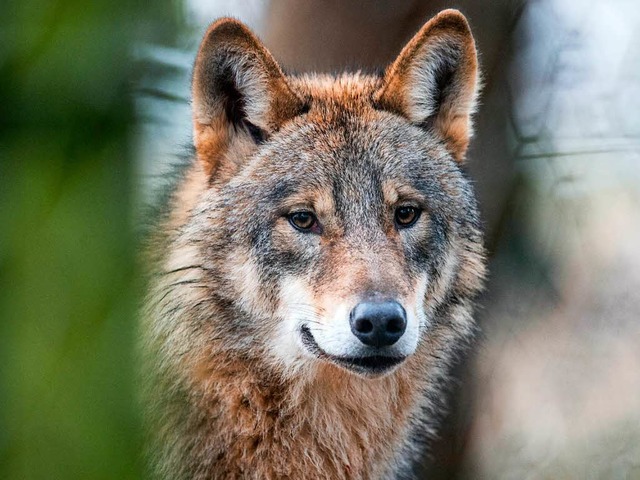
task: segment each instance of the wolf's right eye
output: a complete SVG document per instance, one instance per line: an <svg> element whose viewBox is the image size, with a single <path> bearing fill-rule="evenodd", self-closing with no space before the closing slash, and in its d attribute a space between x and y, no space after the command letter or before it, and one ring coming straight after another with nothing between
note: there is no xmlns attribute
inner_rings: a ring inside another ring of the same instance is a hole
<svg viewBox="0 0 640 480"><path fill-rule="evenodd" d="M315 215L308 211L300 211L290 214L288 217L289 221L293 227L302 232L309 233L320 233L321 230L317 219Z"/></svg>

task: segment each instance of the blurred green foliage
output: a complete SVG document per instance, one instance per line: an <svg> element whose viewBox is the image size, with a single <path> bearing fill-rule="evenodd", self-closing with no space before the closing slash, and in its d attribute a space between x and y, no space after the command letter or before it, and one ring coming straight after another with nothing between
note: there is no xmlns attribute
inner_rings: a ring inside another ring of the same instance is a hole
<svg viewBox="0 0 640 480"><path fill-rule="evenodd" d="M131 54L138 43L170 43L176 30L178 6L171 0L140 2L129 0L26 0L3 2L0 17L0 479L122 479L142 477L140 415L136 402L134 349L139 287L136 264L137 241L132 209L133 163L131 132L135 124L131 86L140 72Z"/></svg>

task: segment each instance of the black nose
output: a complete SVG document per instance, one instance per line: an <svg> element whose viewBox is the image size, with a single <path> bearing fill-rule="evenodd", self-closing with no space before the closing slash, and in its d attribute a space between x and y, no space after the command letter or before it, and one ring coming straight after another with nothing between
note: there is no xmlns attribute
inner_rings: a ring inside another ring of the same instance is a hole
<svg viewBox="0 0 640 480"><path fill-rule="evenodd" d="M352 333L363 343L368 346L379 347L390 346L397 342L405 332L406 328L406 313L404 309L398 302L392 301L366 301L358 304L352 311L350 317L350 324Z"/></svg>

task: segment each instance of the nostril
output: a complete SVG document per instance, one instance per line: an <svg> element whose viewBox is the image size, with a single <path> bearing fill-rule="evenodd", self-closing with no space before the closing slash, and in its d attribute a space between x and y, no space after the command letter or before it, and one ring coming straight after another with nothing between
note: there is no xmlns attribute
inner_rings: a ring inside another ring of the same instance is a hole
<svg viewBox="0 0 640 480"><path fill-rule="evenodd" d="M366 319L357 319L354 324L354 327L356 331L360 333L365 334L372 332L374 328L373 323L369 320L365 318Z"/></svg>
<svg viewBox="0 0 640 480"><path fill-rule="evenodd" d="M387 332L392 334L403 333L406 327L406 323L403 318L392 318L388 323L386 328Z"/></svg>

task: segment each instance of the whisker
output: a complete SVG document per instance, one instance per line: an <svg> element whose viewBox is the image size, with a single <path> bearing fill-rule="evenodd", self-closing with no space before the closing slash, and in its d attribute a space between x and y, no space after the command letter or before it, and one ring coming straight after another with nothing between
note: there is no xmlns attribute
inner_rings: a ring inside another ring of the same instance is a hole
<svg viewBox="0 0 640 480"><path fill-rule="evenodd" d="M188 266L183 266L172 270L160 272L159 276L160 275L163 275L162 276L180 272L185 271L191 269L197 269L205 271L214 271L201 265L190 265Z"/></svg>
<svg viewBox="0 0 640 480"><path fill-rule="evenodd" d="M172 283L165 286L165 288L170 288L175 286L186 285L201 284L199 285L205 286L205 285L201 283L201 279L190 279L186 280L183 280Z"/></svg>
<svg viewBox="0 0 640 480"><path fill-rule="evenodd" d="M163 300L171 293L174 292L174 287L182 285L187 285L191 288L209 288L209 286L204 284L199 283L201 280L184 280L165 285L164 288L160 291L164 291L164 293L159 299L154 301L153 304L156 306L160 305Z"/></svg>

